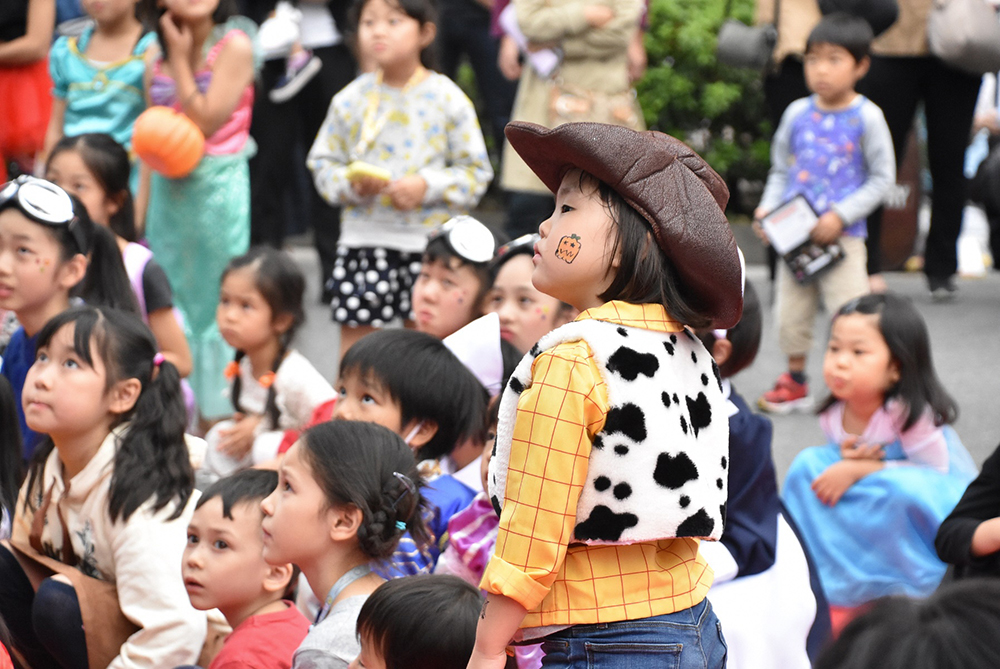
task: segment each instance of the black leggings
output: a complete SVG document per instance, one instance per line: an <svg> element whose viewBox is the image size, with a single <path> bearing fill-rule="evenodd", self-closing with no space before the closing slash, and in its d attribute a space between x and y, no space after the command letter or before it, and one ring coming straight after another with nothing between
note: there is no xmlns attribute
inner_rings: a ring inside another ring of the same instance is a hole
<svg viewBox="0 0 1000 669"><path fill-rule="evenodd" d="M858 85L858 89L882 109L893 139L898 167L905 151L906 141L918 104L923 103L927 124L927 150L933 185L931 212L931 225L926 244L924 271L931 281L946 280L957 271L956 243L961 228L962 214L967 194L967 182L963 172L963 163L981 78L949 67L936 57L895 57L873 56L869 73ZM882 213L880 209L868 218L869 240L869 274L881 270L878 244Z"/></svg>
<svg viewBox="0 0 1000 669"><path fill-rule="evenodd" d="M0 545L0 615L8 626L14 646L24 657L33 669L87 669L88 665L85 637L78 598L72 586L50 578L44 580L36 593L27 576L14 556L6 547Z"/></svg>

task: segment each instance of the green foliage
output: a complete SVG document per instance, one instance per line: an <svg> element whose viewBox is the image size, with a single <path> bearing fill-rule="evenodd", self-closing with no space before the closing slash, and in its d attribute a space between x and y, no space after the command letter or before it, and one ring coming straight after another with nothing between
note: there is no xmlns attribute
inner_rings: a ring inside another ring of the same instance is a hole
<svg viewBox="0 0 1000 669"><path fill-rule="evenodd" d="M637 85L639 99L648 127L671 134L689 143L732 185L741 178L757 180L766 178L771 128L767 119L761 73L719 65L715 55L718 31L724 19L726 0L649 0L649 28L645 41L649 63L647 73ZM754 12L754 0L732 0L732 15L751 25Z"/></svg>

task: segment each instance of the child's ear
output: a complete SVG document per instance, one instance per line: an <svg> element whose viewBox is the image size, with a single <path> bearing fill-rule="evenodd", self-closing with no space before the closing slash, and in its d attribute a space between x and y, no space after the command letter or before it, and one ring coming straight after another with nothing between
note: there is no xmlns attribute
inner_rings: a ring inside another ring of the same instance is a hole
<svg viewBox="0 0 1000 669"><path fill-rule="evenodd" d="M360 508L353 504L345 504L333 507L327 511L329 522L330 538L335 541L344 541L354 538L363 521L363 513Z"/></svg>
<svg viewBox="0 0 1000 669"><path fill-rule="evenodd" d="M68 291L82 281L87 271L88 261L87 257L81 253L77 253L71 258L60 265L57 271L57 281L59 286Z"/></svg>
<svg viewBox="0 0 1000 669"><path fill-rule="evenodd" d="M289 330L294 322L294 318L293 314L287 312L283 312L273 317L272 324L274 328L278 333L283 334Z"/></svg>
<svg viewBox="0 0 1000 669"><path fill-rule="evenodd" d="M423 23L420 30L420 43L421 49L429 47L433 42L436 36L436 24L429 21Z"/></svg>
<svg viewBox="0 0 1000 669"><path fill-rule="evenodd" d="M870 57L866 56L860 60L856 62L856 73L858 80L863 79L867 74L870 68L870 64L871 62Z"/></svg>
<svg viewBox="0 0 1000 669"><path fill-rule="evenodd" d="M140 381L136 378L129 378L115 383L110 390L111 398L110 411L116 414L124 414L128 412L133 408L141 393L142 387Z"/></svg>
<svg viewBox="0 0 1000 669"><path fill-rule="evenodd" d="M723 339L717 338L711 350L711 354L718 367L722 368L732 353L733 347L731 342L727 339Z"/></svg>
<svg viewBox="0 0 1000 669"><path fill-rule="evenodd" d="M402 431L404 436L409 437L407 442L410 447L415 451L427 444L436 434L439 428L438 424L434 421L429 419L413 419Z"/></svg>
<svg viewBox="0 0 1000 669"><path fill-rule="evenodd" d="M262 584L265 591L269 593L284 593L287 589L295 572L292 563L279 565L268 565Z"/></svg>

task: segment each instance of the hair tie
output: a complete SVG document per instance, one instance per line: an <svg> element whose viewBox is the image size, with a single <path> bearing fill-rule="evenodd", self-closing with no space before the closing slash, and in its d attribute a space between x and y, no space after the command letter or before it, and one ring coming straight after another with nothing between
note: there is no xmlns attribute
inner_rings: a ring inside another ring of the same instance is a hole
<svg viewBox="0 0 1000 669"><path fill-rule="evenodd" d="M153 364L155 368L159 368L165 360L165 358L162 352L157 352L154 356L153 360Z"/></svg>
<svg viewBox="0 0 1000 669"><path fill-rule="evenodd" d="M399 502L408 494L416 494L417 490L416 486L412 479L404 474L397 472L393 472L393 476L398 479L403 486L404 489L391 504L391 508L395 511Z"/></svg>
<svg viewBox="0 0 1000 669"><path fill-rule="evenodd" d="M240 370L239 363L234 360L229 362L225 368L223 373L226 379L232 380L238 375Z"/></svg>
<svg viewBox="0 0 1000 669"><path fill-rule="evenodd" d="M405 531L407 526L405 522L403 521L398 520L395 524L397 529L400 531Z"/></svg>

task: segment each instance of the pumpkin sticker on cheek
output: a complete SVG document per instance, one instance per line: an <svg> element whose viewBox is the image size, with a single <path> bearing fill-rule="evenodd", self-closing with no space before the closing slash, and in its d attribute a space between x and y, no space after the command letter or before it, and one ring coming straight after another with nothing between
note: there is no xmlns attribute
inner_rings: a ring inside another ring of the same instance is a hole
<svg viewBox="0 0 1000 669"><path fill-rule="evenodd" d="M570 264L576 259L581 249L581 238L575 234L571 234L562 237L559 242L555 254L556 257Z"/></svg>

